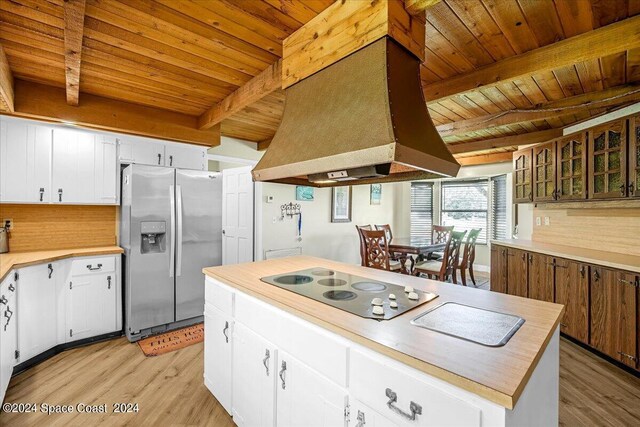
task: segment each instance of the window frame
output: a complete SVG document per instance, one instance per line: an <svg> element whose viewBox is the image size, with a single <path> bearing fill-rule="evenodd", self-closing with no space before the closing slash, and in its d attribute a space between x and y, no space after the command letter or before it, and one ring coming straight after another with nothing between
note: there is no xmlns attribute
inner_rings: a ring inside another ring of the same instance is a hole
<svg viewBox="0 0 640 427"><path fill-rule="evenodd" d="M414 211L413 206L413 193L412 188L410 188L410 198L409 202L410 206L409 208L410 214L410 226L409 233L411 238L426 238L430 243L432 238L434 221L435 219L434 215L435 211L434 206L434 191L435 183L433 182L416 181L411 183L411 187L418 186L424 186L430 188L430 200L429 204L430 208L430 211L425 210L424 212L429 212L429 226L425 232L425 236L414 235L413 231L413 227L414 221L412 217L414 212L423 212L421 211Z"/></svg>
<svg viewBox="0 0 640 427"><path fill-rule="evenodd" d="M491 177L486 178L476 179L460 179L444 180L440 182L439 218L439 221L442 225L444 213L454 212L469 213L485 213L486 217L486 224L484 228L486 238L485 241L480 241L478 238L477 245L488 246L492 237L491 221L492 207L492 198ZM444 209L444 205L445 199L444 195L445 187L450 186L462 186L475 183L484 183L487 187L487 200L486 209Z"/></svg>

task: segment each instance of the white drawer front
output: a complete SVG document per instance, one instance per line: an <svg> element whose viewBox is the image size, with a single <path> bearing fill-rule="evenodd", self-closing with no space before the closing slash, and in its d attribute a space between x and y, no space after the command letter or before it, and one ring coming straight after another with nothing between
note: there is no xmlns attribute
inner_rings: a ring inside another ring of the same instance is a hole
<svg viewBox="0 0 640 427"><path fill-rule="evenodd" d="M384 359L379 357L373 358L360 351L352 349L350 361L350 376L349 381L351 395L396 424L402 426L481 426L481 409L449 393L416 378L408 371L398 369L392 364L385 363ZM387 394L387 389L397 397L392 406L411 416L411 409L412 402L420 406L422 414L416 415L415 421L409 420L407 416L400 415L388 405L390 398Z"/></svg>
<svg viewBox="0 0 640 427"><path fill-rule="evenodd" d="M98 274L115 271L115 267L116 263L115 256L106 256L102 257L90 257L73 259L72 264L72 276L76 276L90 274Z"/></svg>
<svg viewBox="0 0 640 427"><path fill-rule="evenodd" d="M233 296L234 294L233 289L223 284L208 276L206 276L205 285L205 302L215 307L223 313L231 316L234 314L233 307Z"/></svg>
<svg viewBox="0 0 640 427"><path fill-rule="evenodd" d="M236 296L235 307L235 319L244 324L255 332L314 369L340 386L347 387L348 342L334 334L249 296L238 292Z"/></svg>

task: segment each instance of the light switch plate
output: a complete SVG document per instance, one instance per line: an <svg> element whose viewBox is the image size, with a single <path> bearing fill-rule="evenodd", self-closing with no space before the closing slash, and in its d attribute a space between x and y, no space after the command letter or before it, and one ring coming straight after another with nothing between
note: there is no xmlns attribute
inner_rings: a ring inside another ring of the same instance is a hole
<svg viewBox="0 0 640 427"><path fill-rule="evenodd" d="M541 224L541 217L537 216L539 217L536 217L536 226L540 226Z"/></svg>
<svg viewBox="0 0 640 427"><path fill-rule="evenodd" d="M545 216L544 221L545 226L549 226L550 222L550 220L548 216Z"/></svg>

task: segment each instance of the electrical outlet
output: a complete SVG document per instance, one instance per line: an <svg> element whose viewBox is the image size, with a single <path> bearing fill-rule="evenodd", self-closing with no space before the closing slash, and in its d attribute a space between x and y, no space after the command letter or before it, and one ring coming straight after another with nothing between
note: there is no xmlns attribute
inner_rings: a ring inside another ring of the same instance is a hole
<svg viewBox="0 0 640 427"><path fill-rule="evenodd" d="M2 226L6 228L7 231L10 231L13 227L13 219L4 219L3 222Z"/></svg>
<svg viewBox="0 0 640 427"><path fill-rule="evenodd" d="M541 217L537 216L539 217L536 217L536 226L540 226L541 224Z"/></svg>
<svg viewBox="0 0 640 427"><path fill-rule="evenodd" d="M550 220L548 216L545 216L544 221L545 226L549 226L550 222Z"/></svg>

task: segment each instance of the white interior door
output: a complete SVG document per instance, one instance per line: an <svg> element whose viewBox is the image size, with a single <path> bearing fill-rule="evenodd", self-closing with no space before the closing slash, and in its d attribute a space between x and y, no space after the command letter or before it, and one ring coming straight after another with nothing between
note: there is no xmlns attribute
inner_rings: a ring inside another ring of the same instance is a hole
<svg viewBox="0 0 640 427"><path fill-rule="evenodd" d="M222 242L222 261L223 265L233 264L253 261L254 208L253 204L254 196L254 186L251 175L252 166L227 169L222 170L223 177L222 212L222 231L223 235Z"/></svg>

